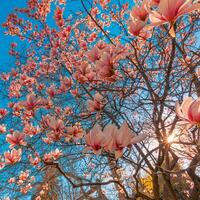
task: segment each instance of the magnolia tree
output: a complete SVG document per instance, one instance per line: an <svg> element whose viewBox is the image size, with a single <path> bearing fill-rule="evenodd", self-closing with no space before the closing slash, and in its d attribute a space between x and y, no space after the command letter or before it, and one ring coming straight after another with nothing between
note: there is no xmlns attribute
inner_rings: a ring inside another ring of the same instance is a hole
<svg viewBox="0 0 200 200"><path fill-rule="evenodd" d="M1 73L1 90L2 106L0 110L1 155L0 184L1 198L8 200L16 199L55 200L68 199L79 200L83 199L116 200L132 199L143 200L198 200L200 195L200 79L198 41L200 2L189 0L145 0L141 1L123 0L66 1L62 0L27 0L27 4L22 8L15 9L14 13L8 15L7 20L3 25L5 29L5 34L13 36L18 42L11 44L9 53L15 59L12 71Z"/></svg>

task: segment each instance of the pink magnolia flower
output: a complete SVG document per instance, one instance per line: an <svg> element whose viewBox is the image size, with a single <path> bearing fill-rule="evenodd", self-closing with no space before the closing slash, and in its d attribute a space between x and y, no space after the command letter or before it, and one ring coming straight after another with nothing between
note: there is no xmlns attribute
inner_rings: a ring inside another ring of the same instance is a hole
<svg viewBox="0 0 200 200"><path fill-rule="evenodd" d="M8 111L5 109L0 109L0 118L1 118L7 115Z"/></svg>
<svg viewBox="0 0 200 200"><path fill-rule="evenodd" d="M138 20L131 20L129 23L128 30L130 34L136 36L140 35L140 34L142 30L146 24L144 21Z"/></svg>
<svg viewBox="0 0 200 200"><path fill-rule="evenodd" d="M158 11L151 11L150 15L149 17L152 23L151 26L158 26L165 23L170 23L171 29L170 27L170 32L169 32L172 37L175 37L174 27L173 25L178 18L183 15L194 11L195 10L200 9L200 3L192 4L192 0L160 0L160 2L158 6Z"/></svg>
<svg viewBox="0 0 200 200"><path fill-rule="evenodd" d="M61 93L65 92L69 89L71 88L72 84L72 79L70 78L65 77L67 76L63 77L61 75L60 80L60 84L61 84L59 88L59 92Z"/></svg>
<svg viewBox="0 0 200 200"><path fill-rule="evenodd" d="M104 150L109 151L110 151L110 144L112 141L114 136L117 129L117 127L113 124L108 124L103 130L103 134L106 139L104 142L103 146L104 148Z"/></svg>
<svg viewBox="0 0 200 200"><path fill-rule="evenodd" d="M29 182L26 186L25 184L25 187L20 188L20 192L23 194L26 194L28 191L32 189L32 187L30 183Z"/></svg>
<svg viewBox="0 0 200 200"><path fill-rule="evenodd" d="M96 62L96 68L98 76L100 76L102 78L108 78L114 75L114 66L115 60L114 62L115 57L113 57L110 53L106 52L103 52L99 61L98 59Z"/></svg>
<svg viewBox="0 0 200 200"><path fill-rule="evenodd" d="M3 123L1 126L0 124L0 133L5 133L6 131L6 127Z"/></svg>
<svg viewBox="0 0 200 200"><path fill-rule="evenodd" d="M47 136L50 140L55 141L59 141L63 133L64 133L65 127L63 120L59 119L58 120L55 116L51 116L47 115L43 120L42 122L45 127L46 125L46 128L50 128L51 131L47 134Z"/></svg>
<svg viewBox="0 0 200 200"><path fill-rule="evenodd" d="M99 153L100 155L103 146L105 142L105 138L104 135L101 130L101 127L97 125L95 125L85 137L87 147L83 150L85 151L89 150L93 150L94 154L98 155Z"/></svg>
<svg viewBox="0 0 200 200"><path fill-rule="evenodd" d="M88 63L84 62L79 66L78 65L77 70L74 76L80 83L84 83L88 81L92 81L94 79L95 75L95 73L91 66Z"/></svg>
<svg viewBox="0 0 200 200"><path fill-rule="evenodd" d="M62 157L63 152L62 154L62 150L61 152L57 147L54 152L53 150L51 153L51 154L54 160L57 160L61 155Z"/></svg>
<svg viewBox="0 0 200 200"><path fill-rule="evenodd" d="M20 92L21 88L22 87L20 83L16 81L12 81L9 88L9 97L15 97L19 98L21 94Z"/></svg>
<svg viewBox="0 0 200 200"><path fill-rule="evenodd" d="M8 182L8 183L13 184L11 183L15 183L15 181L16 181L14 177L13 177L9 179Z"/></svg>
<svg viewBox="0 0 200 200"><path fill-rule="evenodd" d="M62 133L65 128L65 126L63 120L59 119L58 119L54 116L50 117L50 115L47 119L47 124L51 130L54 130L52 131Z"/></svg>
<svg viewBox="0 0 200 200"><path fill-rule="evenodd" d="M61 9L61 8L57 6L56 8L54 17L57 25L60 27L62 27L64 24L63 13L63 9Z"/></svg>
<svg viewBox="0 0 200 200"><path fill-rule="evenodd" d="M105 104L105 101L103 100L103 96L98 93L96 93L93 100L88 100L88 108L90 112L94 112L102 110Z"/></svg>
<svg viewBox="0 0 200 200"><path fill-rule="evenodd" d="M29 158L29 162L34 166L37 166L40 162L41 160L39 156L36 156L34 159L31 155L27 158Z"/></svg>
<svg viewBox="0 0 200 200"><path fill-rule="evenodd" d="M0 76L0 78L4 81L8 81L10 77L10 74L2 73Z"/></svg>
<svg viewBox="0 0 200 200"><path fill-rule="evenodd" d="M160 0L151 0L151 5L154 5L152 6L157 5L160 3Z"/></svg>
<svg viewBox="0 0 200 200"><path fill-rule="evenodd" d="M120 128L121 129L114 129L114 131L112 135L112 139L109 141L108 148L111 152L114 151L116 159L117 159L123 155L123 150L124 148L129 146L133 144L135 144L143 140L148 135L144 134L140 134L139 136L135 136L131 131L126 122L124 122Z"/></svg>
<svg viewBox="0 0 200 200"><path fill-rule="evenodd" d="M55 96L57 93L55 85L52 85L46 89L47 94L51 97L55 97Z"/></svg>
<svg viewBox="0 0 200 200"><path fill-rule="evenodd" d="M141 6L137 6L133 8L130 14L132 19L137 20L146 21L148 18L149 12L147 10L147 2L145 1L144 0Z"/></svg>
<svg viewBox="0 0 200 200"><path fill-rule="evenodd" d="M15 150L17 149L13 149L13 151L12 149L10 153L9 151L4 153L5 161L6 164L14 164L19 161L21 160L22 149L21 151L21 149Z"/></svg>
<svg viewBox="0 0 200 200"><path fill-rule="evenodd" d="M66 128L68 135L69 133L71 137L76 140L82 138L83 136L83 130L80 125L81 124L75 124L74 126L68 127ZM70 138L69 136L68 138ZM67 138L66 139L67 141Z"/></svg>
<svg viewBox="0 0 200 200"><path fill-rule="evenodd" d="M184 99L181 105L177 103L176 106L176 112L179 117L183 120L184 124L189 126L194 125L200 126L200 98L194 100L190 97L188 97Z"/></svg>
<svg viewBox="0 0 200 200"><path fill-rule="evenodd" d="M40 131L40 130L39 126L34 126L30 123L25 123L23 131L25 134L30 136L31 137L39 133Z"/></svg>
<svg viewBox="0 0 200 200"><path fill-rule="evenodd" d="M95 61L100 59L100 51L98 47L96 46L94 47L92 48L94 49L92 49L86 53L86 54L88 58L91 62L95 62Z"/></svg>
<svg viewBox="0 0 200 200"><path fill-rule="evenodd" d="M29 171L27 169L26 171L22 171L19 176L19 180L26 181L29 176Z"/></svg>
<svg viewBox="0 0 200 200"><path fill-rule="evenodd" d="M6 140L9 144L10 142L10 148L13 148L18 145L26 145L26 142L24 141L25 135L24 133L21 133L17 131L11 134L8 134L6 138Z"/></svg>
<svg viewBox="0 0 200 200"><path fill-rule="evenodd" d="M28 94L26 98L26 101L22 102L21 103L22 106L27 110L34 110L40 108L41 104L41 98L37 97L36 96L36 95L32 93L33 94Z"/></svg>
<svg viewBox="0 0 200 200"><path fill-rule="evenodd" d="M52 155L51 153L48 153L44 154L43 158L44 162L51 162L53 160Z"/></svg>

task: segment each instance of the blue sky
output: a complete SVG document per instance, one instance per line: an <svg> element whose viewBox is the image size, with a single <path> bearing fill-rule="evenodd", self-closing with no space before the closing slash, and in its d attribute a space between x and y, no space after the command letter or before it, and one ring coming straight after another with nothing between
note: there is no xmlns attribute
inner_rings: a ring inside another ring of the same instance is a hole
<svg viewBox="0 0 200 200"><path fill-rule="evenodd" d="M16 37L8 36L4 35L5 28L4 30L1 25L0 28L0 46L1 44L0 51L0 71L4 70L8 69L7 70L11 68L10 64L11 64L10 58L11 58L8 53L10 43L16 41ZM7 0L5 1L1 1L0 12L0 24L4 23L6 21L8 14L12 12L15 8L24 6L26 1L24 0Z"/></svg>

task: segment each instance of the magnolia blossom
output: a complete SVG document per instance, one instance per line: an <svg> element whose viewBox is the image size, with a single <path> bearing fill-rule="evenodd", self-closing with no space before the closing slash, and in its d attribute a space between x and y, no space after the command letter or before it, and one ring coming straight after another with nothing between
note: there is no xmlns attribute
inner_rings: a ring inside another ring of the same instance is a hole
<svg viewBox="0 0 200 200"><path fill-rule="evenodd" d="M34 126L30 123L25 123L23 131L25 134L30 136L31 137L39 133L40 131L40 130L39 126Z"/></svg>
<svg viewBox="0 0 200 200"><path fill-rule="evenodd" d="M21 101L21 106L25 108L27 110L33 110L37 109L41 107L42 102L41 98L36 97L36 95L32 93L33 94L28 94L26 98L26 101L22 102Z"/></svg>
<svg viewBox="0 0 200 200"><path fill-rule="evenodd" d="M49 116L49 114L46 118L47 125L53 132L60 133L60 134L64 132L62 131L66 128L65 127L63 120L59 119L58 119L54 116Z"/></svg>
<svg viewBox="0 0 200 200"><path fill-rule="evenodd" d="M151 11L150 15L149 17L152 23L151 26L158 26L165 23L170 23L171 28L169 34L170 32L171 36L175 37L174 27L173 25L177 19L181 16L185 14L187 14L195 10L200 9L200 3L192 4L192 0L160 0L160 2L158 6L158 10L156 11Z"/></svg>
<svg viewBox="0 0 200 200"><path fill-rule="evenodd" d="M21 149L15 150L17 149L13 149L13 151L12 149L10 153L9 151L4 153L5 161L6 164L14 164L19 161L21 160L22 149L21 151Z"/></svg>
<svg viewBox="0 0 200 200"><path fill-rule="evenodd" d="M53 150L51 153L51 154L54 160L57 160L61 155L62 157L63 152L62 154L62 150L61 152L57 147L54 152Z"/></svg>
<svg viewBox="0 0 200 200"><path fill-rule="evenodd" d="M122 156L124 148L137 143L141 141L147 137L147 135L145 134L140 134L139 136L135 136L131 131L128 126L126 122L125 121L119 129L114 125L112 124L106 126L102 132L101 128L97 125L95 125L92 129L85 137L87 146L84 151L88 150L92 150L96 154L100 154L103 148L106 151L113 153L114 151L115 155L116 159L117 159Z"/></svg>
<svg viewBox="0 0 200 200"><path fill-rule="evenodd" d="M129 33L135 36L138 36L139 35L146 24L144 21L138 20L131 20L129 23L128 29Z"/></svg>
<svg viewBox="0 0 200 200"><path fill-rule="evenodd" d="M176 112L178 116L182 119L184 124L188 126L195 125L200 126L200 98L194 100L190 97L188 97L184 99L181 105L178 102L176 105Z"/></svg>
<svg viewBox="0 0 200 200"><path fill-rule="evenodd" d="M137 6L133 8L130 14L131 16L131 18L143 21L146 21L148 18L149 12L147 10L147 2L145 1L144 0L141 6Z"/></svg>
<svg viewBox="0 0 200 200"><path fill-rule="evenodd" d="M44 154L43 158L44 162L50 162L54 159L53 158L51 153L48 153Z"/></svg>
<svg viewBox="0 0 200 200"><path fill-rule="evenodd" d="M77 71L74 76L80 83L84 83L88 81L92 81L94 79L95 75L95 73L91 66L88 63L84 62L79 66L77 67Z"/></svg>
<svg viewBox="0 0 200 200"><path fill-rule="evenodd" d="M96 93L93 100L88 100L88 108L90 112L94 112L102 110L104 106L105 102L103 100L103 96L98 93Z"/></svg>
<svg viewBox="0 0 200 200"><path fill-rule="evenodd" d="M0 118L2 118L7 115L8 111L5 109L0 109Z"/></svg>
<svg viewBox="0 0 200 200"><path fill-rule="evenodd" d="M17 131L12 134L8 134L6 138L7 142L10 143L10 148L13 148L17 145L26 145L26 144L25 140L24 142L25 134L21 133Z"/></svg>
<svg viewBox="0 0 200 200"><path fill-rule="evenodd" d="M26 171L22 171L19 176L19 180L26 181L29 176L29 171L27 169Z"/></svg>
<svg viewBox="0 0 200 200"><path fill-rule="evenodd" d="M57 92L55 85L52 85L46 89L47 94L51 97L56 97L54 96L58 93Z"/></svg>
<svg viewBox="0 0 200 200"><path fill-rule="evenodd" d="M1 126L0 124L0 133L5 133L6 131L6 127L3 123Z"/></svg>
<svg viewBox="0 0 200 200"><path fill-rule="evenodd" d="M95 125L85 137L87 147L86 147L84 151L90 150L94 150L93 151L96 155L100 154L103 146L104 146L105 140L106 139L103 134L101 130L101 127L97 125Z"/></svg>
<svg viewBox="0 0 200 200"><path fill-rule="evenodd" d="M108 78L114 75L115 68L114 67L115 61L115 57L111 55L111 54L107 52L103 52L99 61L98 59L96 62L96 68L98 76L102 77L103 78Z"/></svg>
<svg viewBox="0 0 200 200"><path fill-rule="evenodd" d="M141 141L147 137L147 135L145 134L140 134L139 136L135 136L132 132L128 126L128 125L125 121L119 129L118 129L114 127L110 127L107 131L108 136L110 134L110 140L107 145L108 150L112 152L114 151L116 159L117 159L123 155L123 150L124 148L129 146L133 144L135 144ZM113 124L112 126L114 126ZM110 129L110 132L109 131Z"/></svg>
<svg viewBox="0 0 200 200"><path fill-rule="evenodd" d="M15 181L16 181L14 177L13 177L9 179L8 182L8 183L13 184L11 183L15 183Z"/></svg>
<svg viewBox="0 0 200 200"><path fill-rule="evenodd" d="M94 62L100 59L100 49L96 46L94 47L92 48L94 49L92 49L86 53L86 54L88 58L91 62Z"/></svg>
<svg viewBox="0 0 200 200"><path fill-rule="evenodd" d="M63 153L61 153L63 152L58 149L55 149L55 150L48 153L44 154L43 159L45 162L50 162L54 160L58 160L56 159L60 158L60 155L61 157Z"/></svg>
<svg viewBox="0 0 200 200"><path fill-rule="evenodd" d="M128 29L129 33L135 36L141 35L140 34L141 32L144 27L145 26L148 19L149 12L148 11L147 6L147 2L145 1L144 0L141 6L137 6L133 8L130 14L131 20L130 18Z"/></svg>
<svg viewBox="0 0 200 200"><path fill-rule="evenodd" d="M67 132L70 136L67 136L66 139L67 140L71 138L71 137L76 140L77 139L79 139L83 137L83 130L80 125L81 124L74 124L76 125L72 126L66 128Z"/></svg>
<svg viewBox="0 0 200 200"><path fill-rule="evenodd" d="M40 162L41 160L39 156L36 156L34 159L30 154L29 157L28 156L29 160L29 161L33 166L37 166Z"/></svg>

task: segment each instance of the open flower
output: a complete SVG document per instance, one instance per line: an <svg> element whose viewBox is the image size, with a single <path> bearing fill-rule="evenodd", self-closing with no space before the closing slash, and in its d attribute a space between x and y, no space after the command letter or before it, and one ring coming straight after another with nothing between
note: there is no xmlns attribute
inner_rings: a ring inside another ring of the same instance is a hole
<svg viewBox="0 0 200 200"><path fill-rule="evenodd" d="M116 61L115 62L115 57L114 57L108 52L103 52L100 59L96 61L96 68L98 76L102 78L109 78L114 75L115 70L114 65Z"/></svg>
<svg viewBox="0 0 200 200"><path fill-rule="evenodd" d="M21 133L17 131L12 134L8 134L6 138L7 142L10 143L10 148L13 148L18 145L26 145L26 144L25 140L24 142L25 134Z"/></svg>
<svg viewBox="0 0 200 200"><path fill-rule="evenodd" d="M5 161L6 164L14 164L19 161L21 160L22 149L21 151L21 149L15 150L17 149L13 149L10 153L9 151L4 153Z"/></svg>
<svg viewBox="0 0 200 200"><path fill-rule="evenodd" d="M100 154L103 146L105 142L105 138L101 130L101 127L97 125L95 125L85 137L86 141L86 144L87 146L84 151L90 150L94 150L93 151L96 155Z"/></svg>
<svg viewBox="0 0 200 200"><path fill-rule="evenodd" d="M140 35L140 34L142 30L146 24L144 21L138 20L130 20L128 28L129 33L132 35L136 36Z"/></svg>
<svg viewBox="0 0 200 200"><path fill-rule="evenodd" d="M169 32L172 37L175 37L174 26L175 21L181 16L185 14L187 14L195 10L200 9L200 3L192 4L192 0L160 0L160 2L158 6L158 10L156 11L151 11L150 15L149 17L152 23L151 26L158 26L165 23L170 23L170 32Z"/></svg>
<svg viewBox="0 0 200 200"><path fill-rule="evenodd" d="M130 14L131 16L131 18L143 21L146 21L148 17L149 13L147 10L147 2L145 1L144 0L141 6L137 6L133 8Z"/></svg>
<svg viewBox="0 0 200 200"><path fill-rule="evenodd" d="M124 148L128 147L133 144L135 144L143 140L148 135L144 134L141 134L137 136L134 135L129 128L126 122L124 122L120 128L121 129L117 129L117 128L114 124L110 124L105 127L103 131L102 131L100 126L96 125L92 128L92 129L85 137L87 146L84 151L91 150L97 155L101 153L102 149L103 149L108 152L115 153L115 158L117 159L122 156Z"/></svg>
<svg viewBox="0 0 200 200"><path fill-rule="evenodd" d="M56 147L55 151L52 151L51 154L54 160L56 160L61 157L63 153L62 152L62 151L57 148Z"/></svg>
<svg viewBox="0 0 200 200"><path fill-rule="evenodd" d="M128 126L128 125L125 121L120 128L121 129L114 129L115 131L113 132L111 141L109 143L108 148L111 152L114 151L116 159L117 159L123 155L123 152L124 148L129 146L133 144L135 144L143 140L148 135L144 134L140 134L139 136L135 136L132 132Z"/></svg>
<svg viewBox="0 0 200 200"><path fill-rule="evenodd" d="M68 134L70 134L66 137L66 141L69 137L69 139L73 138L75 140L81 139L83 136L83 130L80 124L76 123L78 124L76 124L73 126L67 127L66 129Z"/></svg>
<svg viewBox="0 0 200 200"><path fill-rule="evenodd" d="M88 100L88 109L91 111L89 112L94 112L102 110L104 106L103 96L98 93L96 93L93 100Z"/></svg>
<svg viewBox="0 0 200 200"><path fill-rule="evenodd" d="M176 105L176 112L179 117L183 120L184 124L189 126L195 125L200 126L200 98L194 100L190 97L188 97L184 99L181 105L178 102Z"/></svg>
<svg viewBox="0 0 200 200"><path fill-rule="evenodd" d="M41 104L42 103L41 98L36 97L36 95L34 94L28 94L26 98L26 101L22 102L21 101L21 106L25 108L26 110L30 110L32 111L37 109L40 108Z"/></svg>
<svg viewBox="0 0 200 200"><path fill-rule="evenodd" d="M4 124L0 124L0 133L2 133L2 134L6 132L6 126Z"/></svg>

